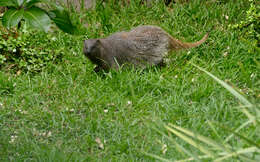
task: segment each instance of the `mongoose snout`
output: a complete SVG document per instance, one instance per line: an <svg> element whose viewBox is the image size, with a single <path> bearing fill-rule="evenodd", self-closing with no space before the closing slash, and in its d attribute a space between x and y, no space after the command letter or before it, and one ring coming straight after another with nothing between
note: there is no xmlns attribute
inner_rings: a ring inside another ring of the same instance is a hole
<svg viewBox="0 0 260 162"><path fill-rule="evenodd" d="M196 42L192 43L186 43L176 39L171 36L161 28L156 26L146 25L144 26L139 26L127 32L124 31L115 33L105 38L97 39L89 39L84 41L84 46L83 51L86 57L93 63L97 65L96 71L102 70L117 69L121 66L128 65L132 65L135 67L139 67L144 68L148 66L163 64L163 60L166 55L170 52L194 47L198 46L206 41L208 34L207 34L200 40Z"/></svg>
<svg viewBox="0 0 260 162"><path fill-rule="evenodd" d="M99 39L89 39L84 41L84 46L83 51L84 49L84 54L87 56L94 52L95 51L93 51L96 46L97 40Z"/></svg>

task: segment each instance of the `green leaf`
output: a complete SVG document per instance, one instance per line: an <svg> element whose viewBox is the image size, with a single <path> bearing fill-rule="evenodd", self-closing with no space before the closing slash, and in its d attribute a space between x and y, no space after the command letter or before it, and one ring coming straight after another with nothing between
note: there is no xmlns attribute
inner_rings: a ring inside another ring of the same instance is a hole
<svg viewBox="0 0 260 162"><path fill-rule="evenodd" d="M25 0L16 0L16 3L20 6L25 2L27 1Z"/></svg>
<svg viewBox="0 0 260 162"><path fill-rule="evenodd" d="M37 3L42 3L47 1L41 0L31 0L25 3L25 7L30 8Z"/></svg>
<svg viewBox="0 0 260 162"><path fill-rule="evenodd" d="M17 10L13 8L11 9L10 9L4 13L6 14L3 15L2 22L3 26L7 27L5 28L9 28L13 27L18 24L23 17L24 11L23 9Z"/></svg>
<svg viewBox="0 0 260 162"><path fill-rule="evenodd" d="M25 20L31 27L36 28L42 30L46 32L49 30L51 24L51 20L50 19L44 10L41 9L37 7L33 7L29 9L24 12L24 18Z"/></svg>
<svg viewBox="0 0 260 162"><path fill-rule="evenodd" d="M16 0L0 0L0 6L1 6L8 7L6 6L11 7L19 7L16 2Z"/></svg>
<svg viewBox="0 0 260 162"><path fill-rule="evenodd" d="M48 13L50 17L58 27L60 29L64 32L71 34L74 34L76 29L73 25L70 19L69 14L66 10L62 10L56 9L57 10L53 10Z"/></svg>

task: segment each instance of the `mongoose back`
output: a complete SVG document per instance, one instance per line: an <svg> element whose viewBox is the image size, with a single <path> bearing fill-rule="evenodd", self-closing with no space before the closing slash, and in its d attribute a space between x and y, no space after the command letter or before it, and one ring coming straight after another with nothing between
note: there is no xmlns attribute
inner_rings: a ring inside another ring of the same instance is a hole
<svg viewBox="0 0 260 162"><path fill-rule="evenodd" d="M144 26L139 26L127 32L124 31L115 33L105 38L99 39L89 39L84 41L84 47L83 49L85 56L89 58L91 62L97 65L94 71L104 70L108 70L112 68L117 69L121 66L127 64L134 65L134 67L139 67L144 68L147 66L162 64L163 62L163 57L167 56L168 52L173 51L195 47L201 44L207 40L208 34L207 34L200 40L196 42L192 43L188 43L182 42L174 38L164 31L164 30L156 26L146 25Z"/></svg>

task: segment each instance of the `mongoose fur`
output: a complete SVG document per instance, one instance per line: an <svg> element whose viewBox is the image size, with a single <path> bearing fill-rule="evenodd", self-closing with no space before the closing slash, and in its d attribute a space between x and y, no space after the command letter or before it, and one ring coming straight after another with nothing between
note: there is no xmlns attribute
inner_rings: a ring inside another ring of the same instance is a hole
<svg viewBox="0 0 260 162"><path fill-rule="evenodd" d="M200 40L196 42L192 43L188 43L182 42L174 38L167 33L159 27L150 25L146 25L142 26L139 26L135 28L128 32L118 32L111 35L105 38L99 39L89 39L84 41L84 47L83 49L85 56L89 58L91 62L97 65L95 69L96 72L100 70L118 69L121 65L130 64L135 66L133 67L139 67L144 68L147 66L163 64L163 58L171 51L190 48L198 46L207 40L208 34L207 34Z"/></svg>

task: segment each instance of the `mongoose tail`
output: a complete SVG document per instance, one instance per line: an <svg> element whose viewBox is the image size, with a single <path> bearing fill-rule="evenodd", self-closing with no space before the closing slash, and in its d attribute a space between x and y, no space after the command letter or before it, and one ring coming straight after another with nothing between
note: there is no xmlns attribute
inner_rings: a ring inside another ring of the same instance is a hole
<svg viewBox="0 0 260 162"><path fill-rule="evenodd" d="M185 49L194 47L198 46L206 41L208 37L208 33L206 34L205 34L203 38L200 40L196 42L192 43L182 42L179 40L175 39L171 37L170 40L170 49L173 50Z"/></svg>

